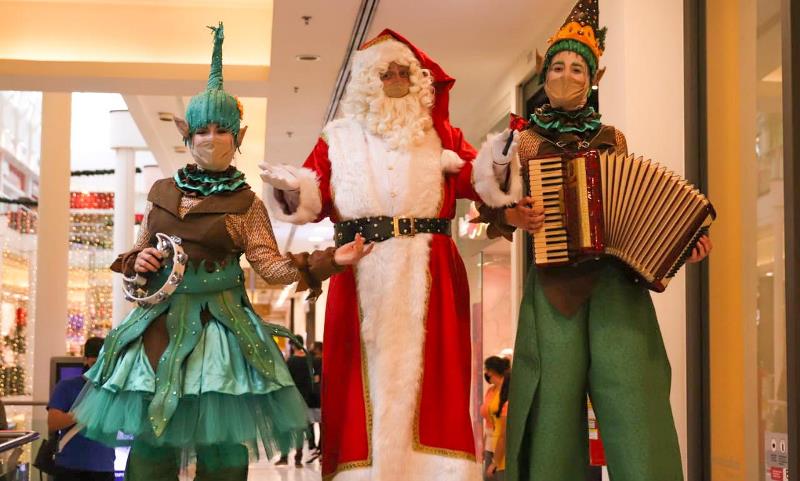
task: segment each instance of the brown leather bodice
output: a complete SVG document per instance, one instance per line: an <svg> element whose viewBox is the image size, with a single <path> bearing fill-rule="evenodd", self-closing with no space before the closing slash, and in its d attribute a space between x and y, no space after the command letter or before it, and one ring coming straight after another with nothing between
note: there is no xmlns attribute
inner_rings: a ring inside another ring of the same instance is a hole
<svg viewBox="0 0 800 481"><path fill-rule="evenodd" d="M189 211L181 218L178 210L182 194L172 178L158 180L151 189L147 199L154 205L147 218L147 228L149 232L173 235L182 238L182 246L192 264L197 266L205 259L207 269L213 269L216 263L222 264L233 255L241 255L227 230L225 218L226 214L245 214L250 207L255 195L250 188L231 193L217 194L205 198Z"/></svg>
<svg viewBox="0 0 800 481"><path fill-rule="evenodd" d="M604 257L599 260L590 260L575 265L555 267L537 268L537 277L549 302L564 316L573 317L590 296L600 270L612 261ZM585 138L572 134L561 134L557 136L544 132L535 126L521 133L519 144L519 157L524 166L532 158L582 150L627 150L623 137L614 127L604 126L596 133Z"/></svg>

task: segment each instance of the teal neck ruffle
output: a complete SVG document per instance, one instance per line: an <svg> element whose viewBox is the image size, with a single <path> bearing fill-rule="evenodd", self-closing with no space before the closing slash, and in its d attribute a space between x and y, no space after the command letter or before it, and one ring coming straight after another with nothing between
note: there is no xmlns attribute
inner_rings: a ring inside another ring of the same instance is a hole
<svg viewBox="0 0 800 481"><path fill-rule="evenodd" d="M595 111L593 107L589 106L577 111L570 112L554 109L548 103L536 109L530 118L530 121L545 131L560 133L576 133L581 134L597 130L601 127L600 114Z"/></svg>
<svg viewBox="0 0 800 481"><path fill-rule="evenodd" d="M201 169L195 164L190 164L177 171L174 176L174 180L178 188L186 195L201 196L208 196L221 193L231 192L235 192L249 188L245 180L244 174L233 166L221 172L212 172Z"/></svg>

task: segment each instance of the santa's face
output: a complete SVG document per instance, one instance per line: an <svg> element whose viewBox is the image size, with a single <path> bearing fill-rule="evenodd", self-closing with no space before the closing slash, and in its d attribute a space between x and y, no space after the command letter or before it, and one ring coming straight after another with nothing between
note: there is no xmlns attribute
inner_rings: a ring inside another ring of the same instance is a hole
<svg viewBox="0 0 800 481"><path fill-rule="evenodd" d="M191 152L192 156L199 167L205 170L217 172L226 170L232 163L236 147L235 147L233 135L231 131L215 124L211 123L204 127L198 128L192 136L191 141Z"/></svg>
<svg viewBox="0 0 800 481"><path fill-rule="evenodd" d="M401 98L409 94L411 84L410 77L410 68L407 66L403 66L391 61L386 72L381 72L380 76L383 86L383 90L386 96L392 98Z"/></svg>
<svg viewBox="0 0 800 481"><path fill-rule="evenodd" d="M562 51L555 55L547 72L545 84L545 91L552 107L566 111L580 110L586 103L590 87L589 70L585 60L581 55L571 51Z"/></svg>

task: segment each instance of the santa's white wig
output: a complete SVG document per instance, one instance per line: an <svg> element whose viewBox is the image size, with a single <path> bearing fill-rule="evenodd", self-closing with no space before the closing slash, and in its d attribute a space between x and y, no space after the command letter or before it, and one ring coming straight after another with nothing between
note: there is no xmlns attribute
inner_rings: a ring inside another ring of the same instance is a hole
<svg viewBox="0 0 800 481"><path fill-rule="evenodd" d="M342 110L346 116L355 118L373 134L381 136L391 148L404 148L419 143L432 126L430 111L434 103L434 92L432 75L427 69L423 69L419 61L410 49L403 43L393 39L385 39L354 53L351 70L351 77L342 101ZM409 68L410 89L409 94L401 98L390 98L385 95L380 77L382 73L386 72L392 62Z"/></svg>

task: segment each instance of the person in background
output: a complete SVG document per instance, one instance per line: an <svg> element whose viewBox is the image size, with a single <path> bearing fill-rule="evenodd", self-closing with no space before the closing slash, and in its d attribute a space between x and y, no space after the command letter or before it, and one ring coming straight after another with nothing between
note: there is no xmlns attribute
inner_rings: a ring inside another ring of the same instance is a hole
<svg viewBox="0 0 800 481"><path fill-rule="evenodd" d="M314 397L313 388L313 380L308 361L306 357L306 352L302 349L303 341L302 336L296 336L297 345L293 340L290 344L291 355L286 362L292 378L297 388L307 405L311 406ZM302 460L303 452L303 443L301 438L297 443L295 455L295 466L299 468L303 466ZM284 465L288 464L288 457L291 446L283 446L280 460L275 464L280 465ZM309 440L309 449L313 449L312 445L313 441L313 425L309 424L309 431L304 434Z"/></svg>
<svg viewBox="0 0 800 481"><path fill-rule="evenodd" d="M56 463L63 471L54 477L56 481L110 481L114 479L114 466L115 454L114 449L86 438L78 433L65 445L63 449L56 457ZM75 419L69 412L86 382L83 376L61 380L55 387L47 407L48 413L47 420L48 432L59 432L59 436L63 435L69 428L75 424ZM87 340L84 346L84 372L90 368L96 361L105 339L93 337Z"/></svg>
<svg viewBox="0 0 800 481"><path fill-rule="evenodd" d="M491 406L489 411L494 427L494 436L495 440L493 460L488 464L485 475L492 481L505 481L506 455L506 425L508 409L508 403L510 380L510 365L503 377L497 400L497 404Z"/></svg>
<svg viewBox="0 0 800 481"><path fill-rule="evenodd" d="M510 367L510 363L508 359L497 356L487 357L484 363L484 378L489 385L484 397L484 401L481 407L481 414L484 420L484 481L490 481L493 479L488 470L493 463L498 432L492 412L496 412L499 406L500 398L500 393L505 375Z"/></svg>
<svg viewBox="0 0 800 481"><path fill-rule="evenodd" d="M309 407L311 420L311 424L309 428L309 447L311 454L306 463L310 463L319 458L321 454L321 435L319 443L315 440L315 434L314 425L320 423L321 419L321 393L322 371L323 341L315 341L311 349L313 369L314 371L314 382L312 392L312 398Z"/></svg>

